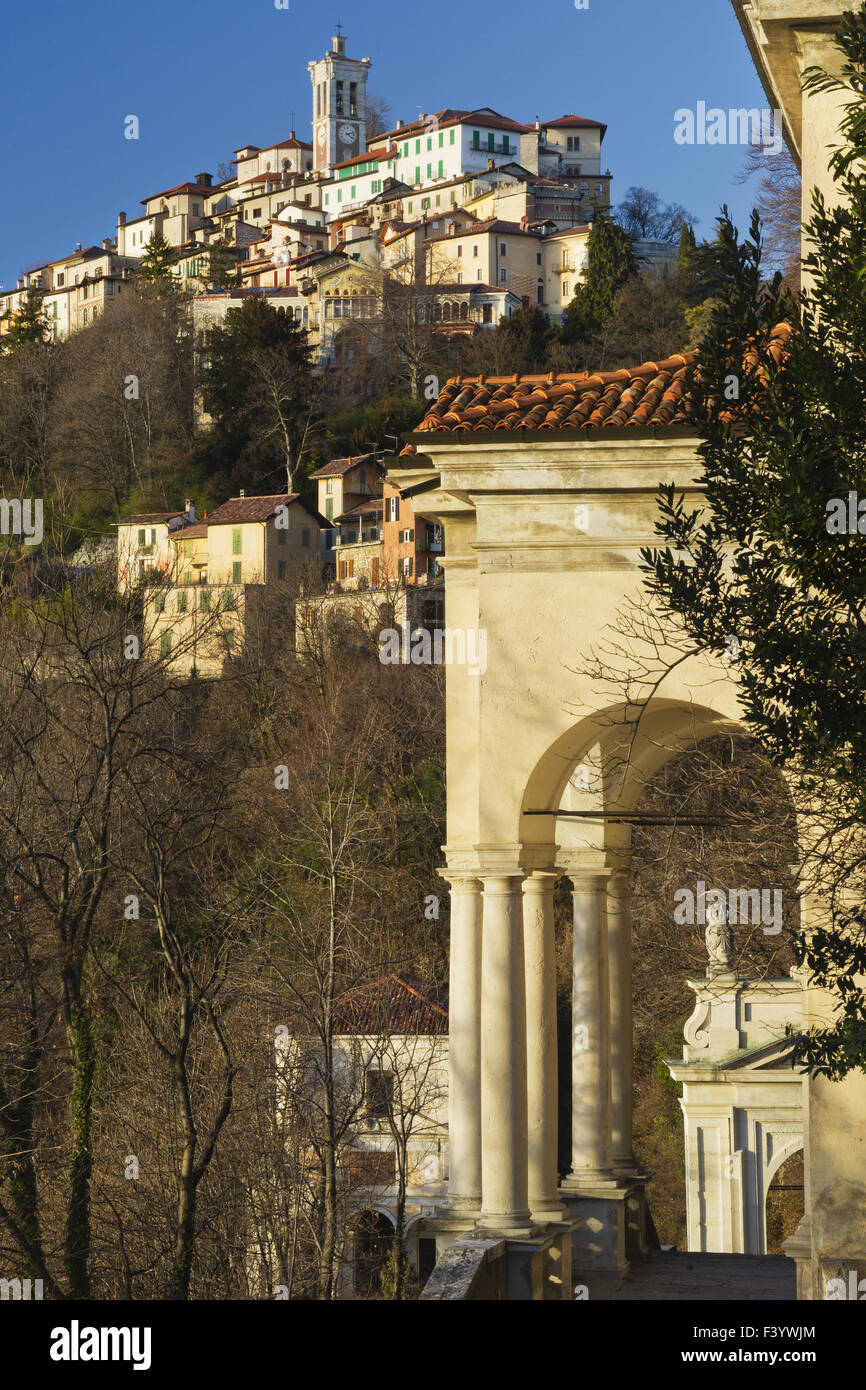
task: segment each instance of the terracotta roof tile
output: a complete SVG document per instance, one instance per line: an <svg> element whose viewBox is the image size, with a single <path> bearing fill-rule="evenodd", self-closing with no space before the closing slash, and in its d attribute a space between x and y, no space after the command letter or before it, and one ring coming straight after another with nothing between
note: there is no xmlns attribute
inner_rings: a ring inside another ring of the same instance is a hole
<svg viewBox="0 0 866 1390"><path fill-rule="evenodd" d="M313 479L341 476L355 466L372 464L378 465L373 453L332 459L326 464L308 475Z"/></svg>
<svg viewBox="0 0 866 1390"><path fill-rule="evenodd" d="M447 1000L445 994L407 976L392 974L367 986L351 991L334 1002L334 1031L339 1034L381 1035L390 1034L448 1034Z"/></svg>
<svg viewBox="0 0 866 1390"><path fill-rule="evenodd" d="M300 500L299 494L277 494L265 496L258 496L230 499L213 510L208 517L208 526L222 524L268 520L281 505L290 506Z"/></svg>
<svg viewBox="0 0 866 1390"><path fill-rule="evenodd" d="M687 370L697 361L697 353L689 352L628 369L598 373L556 374L502 377L457 377L449 379L417 428L419 432L442 431L592 429L607 427L645 427L687 424L689 415L684 399ZM779 324L769 333L768 352L777 364L781 361L791 329L789 324ZM745 354L744 365L748 368L759 364L754 347Z"/></svg>

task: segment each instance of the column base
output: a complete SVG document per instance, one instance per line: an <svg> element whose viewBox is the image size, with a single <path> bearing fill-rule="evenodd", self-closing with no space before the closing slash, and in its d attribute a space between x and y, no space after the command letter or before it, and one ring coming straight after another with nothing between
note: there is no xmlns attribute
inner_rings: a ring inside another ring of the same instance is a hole
<svg viewBox="0 0 866 1390"><path fill-rule="evenodd" d="M537 1202L530 1201L531 1218L534 1223L541 1224L560 1223L569 1219L569 1213L564 1203L554 1197L539 1198Z"/></svg>
<svg viewBox="0 0 866 1390"><path fill-rule="evenodd" d="M476 1234L489 1238L498 1236L510 1240L532 1239L542 1234L542 1229L533 1219L529 1212L524 1213L482 1214L475 1226Z"/></svg>
<svg viewBox="0 0 866 1390"><path fill-rule="evenodd" d="M579 1173L571 1173L563 1181L561 1189L564 1198L572 1194L579 1196L621 1188L625 1185L626 1179L611 1169L598 1170L584 1170Z"/></svg>

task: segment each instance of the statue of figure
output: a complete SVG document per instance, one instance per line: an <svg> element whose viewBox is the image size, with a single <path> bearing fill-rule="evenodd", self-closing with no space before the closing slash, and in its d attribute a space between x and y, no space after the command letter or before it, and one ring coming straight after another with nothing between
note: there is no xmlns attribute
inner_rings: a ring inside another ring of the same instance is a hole
<svg viewBox="0 0 866 1390"><path fill-rule="evenodd" d="M733 948L733 932L727 919L727 912L724 903L714 902L707 907L706 920L705 942L709 958L708 975L715 975L730 971Z"/></svg>

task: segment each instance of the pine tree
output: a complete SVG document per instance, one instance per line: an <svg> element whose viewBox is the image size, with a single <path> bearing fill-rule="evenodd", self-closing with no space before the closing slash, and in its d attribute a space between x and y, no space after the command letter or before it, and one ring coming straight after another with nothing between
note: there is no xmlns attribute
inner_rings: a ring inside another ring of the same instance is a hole
<svg viewBox="0 0 866 1390"><path fill-rule="evenodd" d="M578 285L563 317L562 326L562 342L577 343L585 341L595 335L612 316L619 292L632 276L639 271L629 235L605 213L599 213L590 232L585 275L582 283Z"/></svg>
<svg viewBox="0 0 866 1390"><path fill-rule="evenodd" d="M203 260L203 268L200 278L205 288L229 289L235 287L239 282L238 262L228 236L223 236L208 245Z"/></svg>
<svg viewBox="0 0 866 1390"><path fill-rule="evenodd" d="M814 192L804 267L813 282L799 305L783 290L779 274L769 285L761 270L762 243L757 213L742 244L724 209L716 243L699 251L709 292L716 301L690 388L692 413L701 435L706 509L689 512L672 487L663 487L658 531L665 545L642 553L650 592L684 627L699 649L730 657L730 635L737 636L738 660L729 667L738 684L745 723L763 752L786 774L797 805L817 811L805 824L824 835L821 851L806 858L832 908L831 924L794 941L816 984L830 991L840 1006L830 1025L812 1029L797 1040L797 1057L815 1073L838 1079L855 1069L866 1070L866 996L859 978L866 970L866 514L860 521L856 498L866 496L866 164L866 8L844 15L837 39L846 61L838 82L813 69L806 82L814 91L844 87L850 101L842 121L843 144L830 161L841 203L831 208Z"/></svg>
<svg viewBox="0 0 866 1390"><path fill-rule="evenodd" d="M12 314L11 319L10 330L3 344L10 350L28 344L45 342L49 335L48 325L45 317L43 305L43 291L32 282L28 287L24 301L19 309Z"/></svg>
<svg viewBox="0 0 866 1390"><path fill-rule="evenodd" d="M175 259L175 254L161 230L154 230L147 244L135 275L138 286L157 288L164 291L171 287L173 283L171 272Z"/></svg>

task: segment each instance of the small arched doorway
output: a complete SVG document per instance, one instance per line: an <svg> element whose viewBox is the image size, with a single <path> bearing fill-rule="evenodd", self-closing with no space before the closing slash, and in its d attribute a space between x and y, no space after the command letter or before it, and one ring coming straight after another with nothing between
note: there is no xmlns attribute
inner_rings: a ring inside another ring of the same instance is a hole
<svg viewBox="0 0 866 1390"><path fill-rule="evenodd" d="M766 1254L784 1253L783 1242L789 1237L794 1235L804 1214L804 1150L799 1149L784 1161L773 1176L767 1191L765 1215L766 1241Z"/></svg>
<svg viewBox="0 0 866 1390"><path fill-rule="evenodd" d="M381 1295L381 1277L392 1245L394 1229L389 1217L374 1209L365 1209L358 1213L353 1223L353 1279L355 1298L374 1299Z"/></svg>

